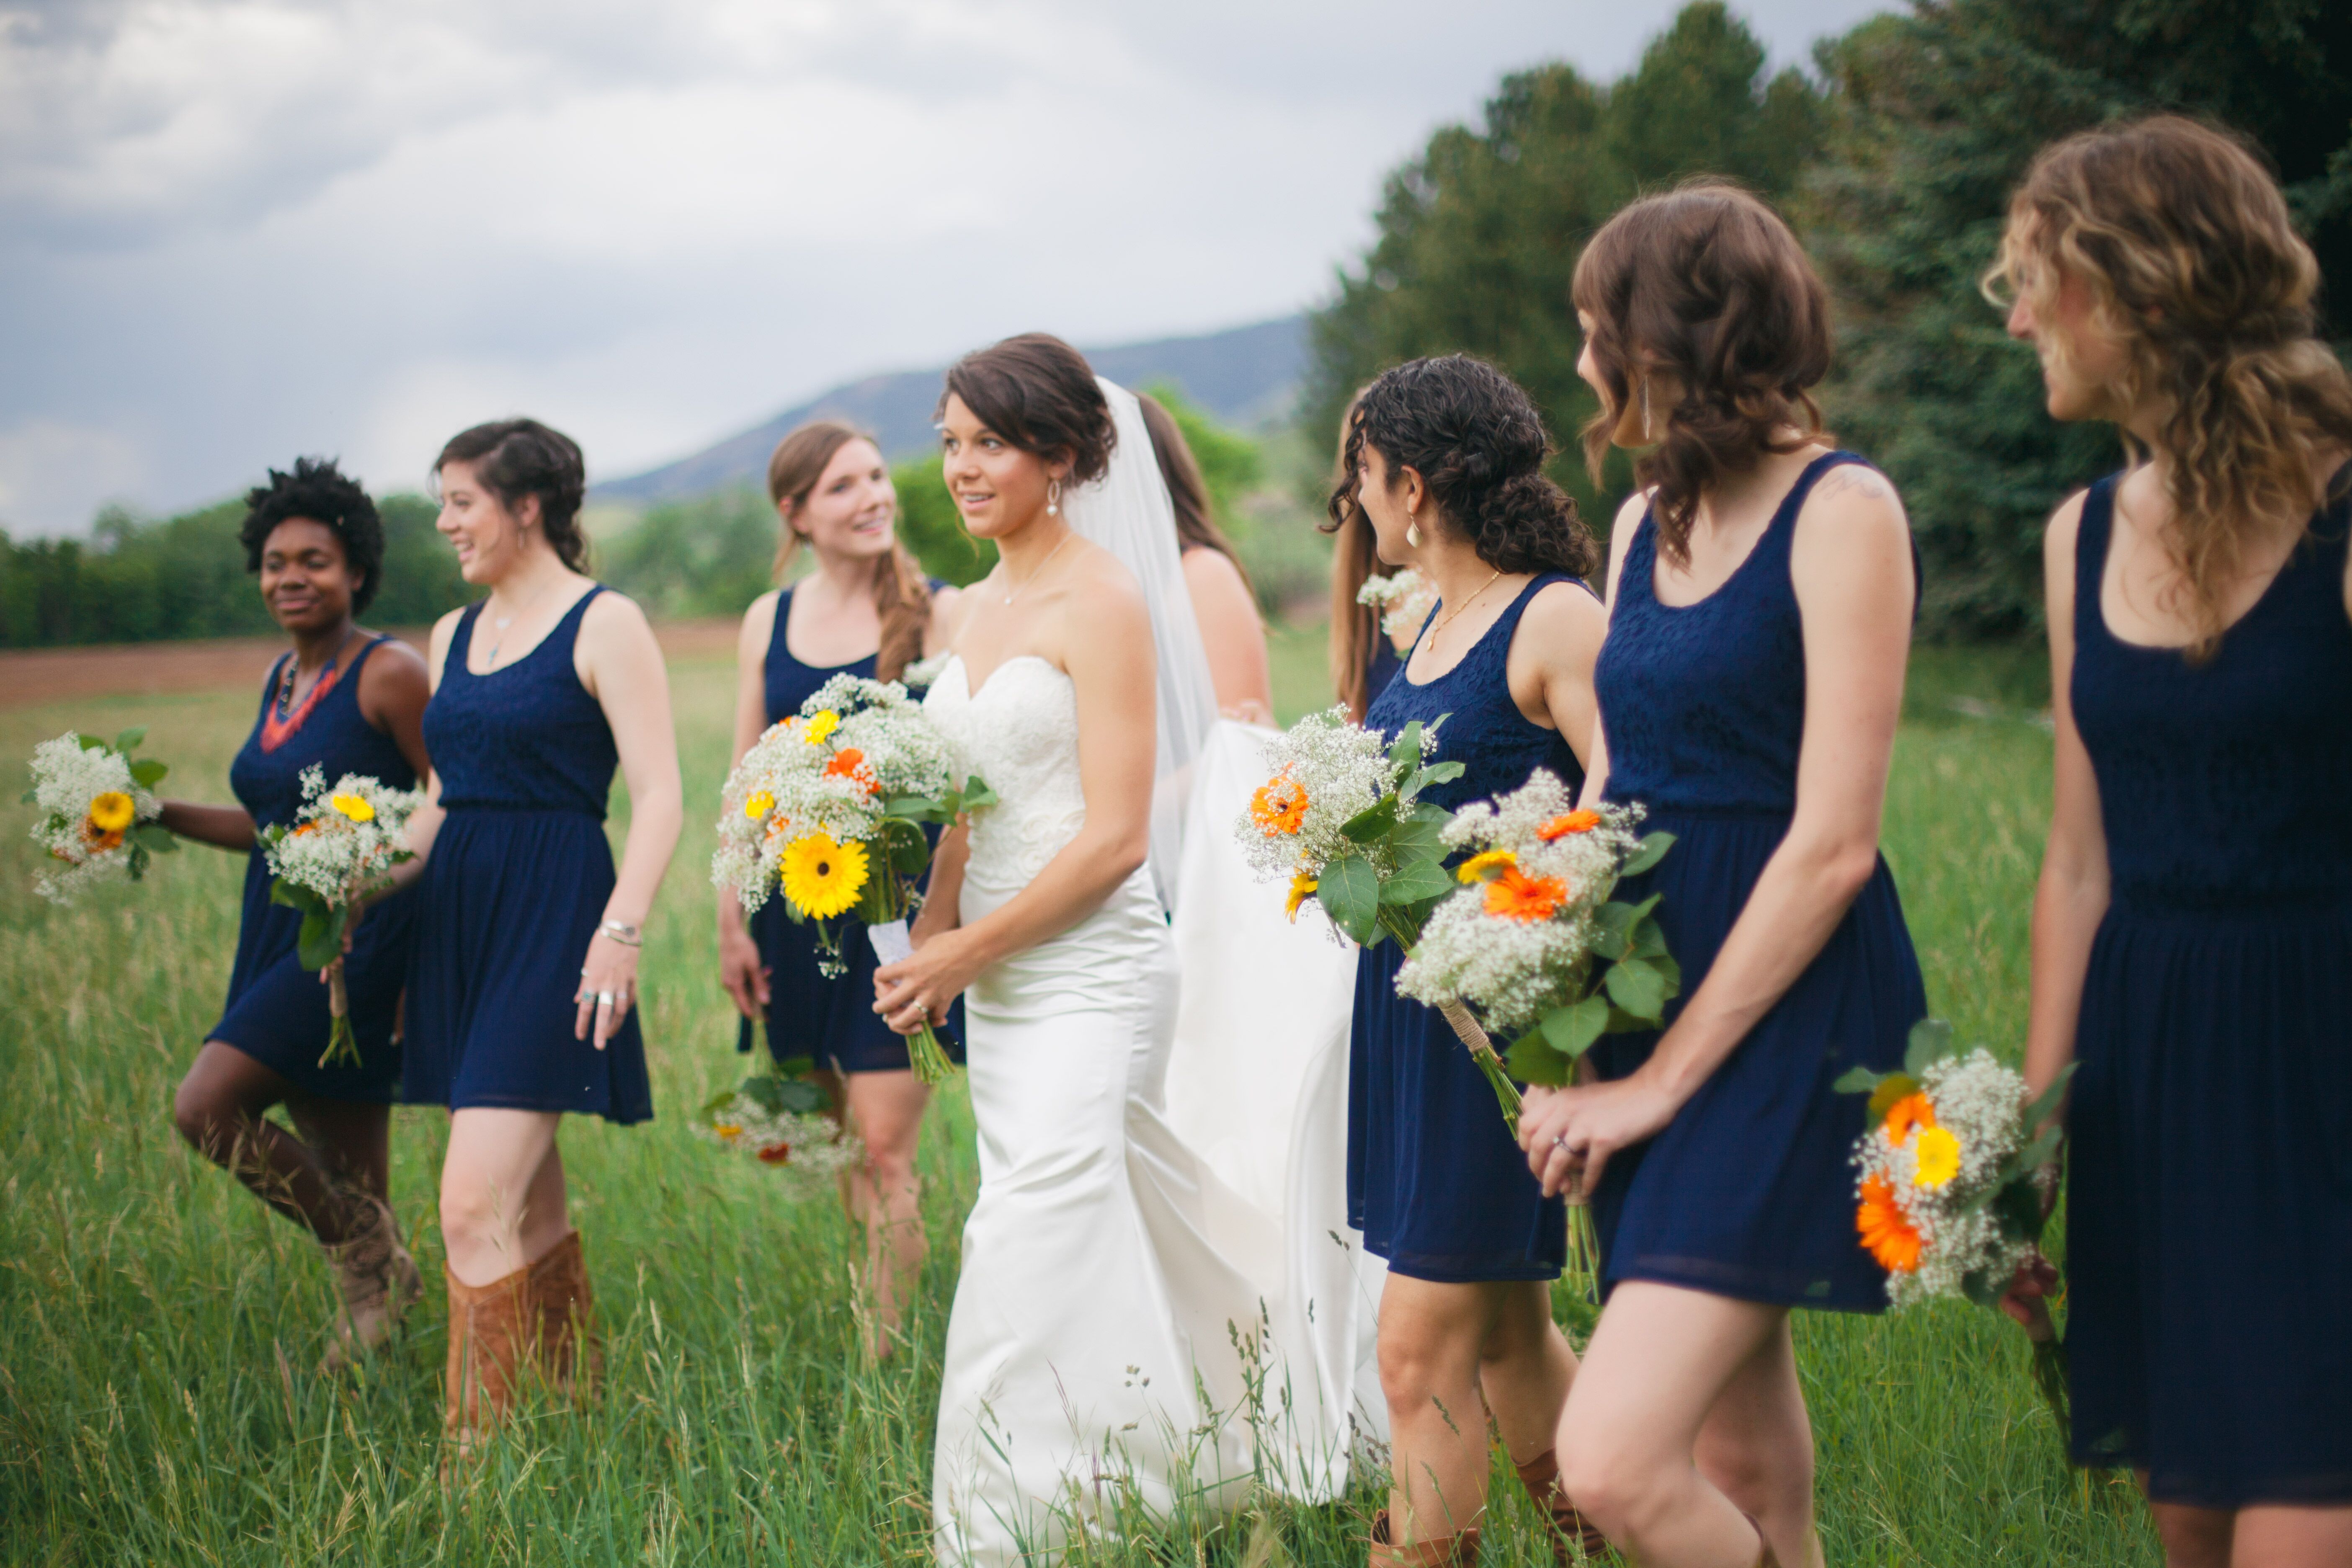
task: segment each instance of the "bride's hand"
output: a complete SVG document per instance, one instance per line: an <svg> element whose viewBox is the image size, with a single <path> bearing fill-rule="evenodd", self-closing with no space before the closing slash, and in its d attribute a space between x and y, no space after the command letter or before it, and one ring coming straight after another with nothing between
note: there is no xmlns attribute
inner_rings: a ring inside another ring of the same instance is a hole
<svg viewBox="0 0 2352 1568"><path fill-rule="evenodd" d="M966 951L970 944L961 931L950 930L927 937L908 958L877 969L875 1010L894 1032L903 1036L914 1034L926 1019L935 1026L945 1023L950 1005L976 975L979 968Z"/></svg>

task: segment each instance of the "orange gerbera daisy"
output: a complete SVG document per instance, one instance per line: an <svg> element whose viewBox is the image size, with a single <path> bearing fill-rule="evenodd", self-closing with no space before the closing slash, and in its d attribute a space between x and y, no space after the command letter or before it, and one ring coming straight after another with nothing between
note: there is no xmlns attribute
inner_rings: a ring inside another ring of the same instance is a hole
<svg viewBox="0 0 2352 1568"><path fill-rule="evenodd" d="M1588 832L1601 825L1602 818L1599 812L1591 810L1575 810L1549 820L1537 829L1538 837L1545 842L1554 841L1563 837Z"/></svg>
<svg viewBox="0 0 2352 1568"><path fill-rule="evenodd" d="M1512 866L1486 883L1484 908L1489 915L1528 922L1549 919L1569 896L1567 887L1557 878L1528 876Z"/></svg>
<svg viewBox="0 0 2352 1568"><path fill-rule="evenodd" d="M1915 1130L1937 1128L1937 1124L1932 1102L1925 1093L1914 1092L1896 1100L1888 1110L1884 1124L1885 1132L1891 1144L1900 1147Z"/></svg>
<svg viewBox="0 0 2352 1568"><path fill-rule="evenodd" d="M1250 815L1268 837L1299 832L1308 806L1308 796L1303 786L1286 771L1255 791L1250 803Z"/></svg>
<svg viewBox="0 0 2352 1568"><path fill-rule="evenodd" d="M1913 1272L1918 1268L1922 1244L1920 1235L1896 1202L1893 1186L1875 1173L1864 1181L1856 1224L1862 1245L1870 1252L1882 1268L1893 1272Z"/></svg>
<svg viewBox="0 0 2352 1568"><path fill-rule="evenodd" d="M860 782L867 795L877 793L880 787L878 781L864 772L866 760L861 750L855 748L844 748L829 760L823 770L824 776L852 778Z"/></svg>
<svg viewBox="0 0 2352 1568"><path fill-rule="evenodd" d="M791 1146L788 1142L779 1142L765 1146L758 1150L757 1157L761 1163L775 1165L782 1165L790 1163Z"/></svg>

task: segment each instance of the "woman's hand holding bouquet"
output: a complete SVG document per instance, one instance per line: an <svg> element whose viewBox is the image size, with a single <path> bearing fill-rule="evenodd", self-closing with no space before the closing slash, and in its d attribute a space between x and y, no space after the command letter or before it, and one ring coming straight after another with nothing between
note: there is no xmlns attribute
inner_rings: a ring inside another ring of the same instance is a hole
<svg viewBox="0 0 2352 1568"><path fill-rule="evenodd" d="M292 825L274 824L261 831L258 843L273 879L270 900L302 912L297 955L305 968L322 972L330 988L332 1027L320 1067L361 1064L352 1023L342 966L352 909L390 884L393 867L414 858L404 840L408 816L424 802L422 792L394 790L370 775L345 774L330 789L320 768L314 765L300 775L305 803Z"/></svg>
<svg viewBox="0 0 2352 1568"><path fill-rule="evenodd" d="M35 889L56 904L68 904L86 888L105 879L142 879L152 854L177 850L178 840L160 824L161 804L152 791L169 773L160 760L130 756L147 732L140 726L123 731L110 746L96 737L69 732L37 745L31 762L32 784L22 799L43 812L31 835L64 868L37 876Z"/></svg>

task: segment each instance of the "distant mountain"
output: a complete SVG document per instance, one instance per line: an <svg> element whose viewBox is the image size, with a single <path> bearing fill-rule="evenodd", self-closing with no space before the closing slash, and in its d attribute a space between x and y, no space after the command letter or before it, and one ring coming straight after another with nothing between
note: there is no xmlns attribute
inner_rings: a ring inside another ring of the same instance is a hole
<svg viewBox="0 0 2352 1568"><path fill-rule="evenodd" d="M933 442L932 421L945 367L877 375L838 387L688 457L641 473L595 485L590 499L609 503L650 503L763 482L767 460L781 437L812 417L839 416L875 432L886 454L895 458L923 450ZM1189 398L1229 424L1248 426L1286 415L1302 380L1306 352L1305 317L1294 316L1206 335L1084 351L1099 374L1129 387L1171 382Z"/></svg>

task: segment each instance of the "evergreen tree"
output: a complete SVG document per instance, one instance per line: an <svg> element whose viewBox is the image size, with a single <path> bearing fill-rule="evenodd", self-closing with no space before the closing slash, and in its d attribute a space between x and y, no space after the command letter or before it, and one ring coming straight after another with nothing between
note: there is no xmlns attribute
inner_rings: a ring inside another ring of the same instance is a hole
<svg viewBox="0 0 2352 1568"><path fill-rule="evenodd" d="M2120 461L2112 431L2050 421L2034 356L2006 339L2001 313L1980 296L1978 282L1995 253L2010 192L2038 149L2058 136L2121 117L2164 108L2206 116L2255 137L2269 153L2319 254L2340 331L2352 323L2352 8L2328 0L1925 0L1911 16L1878 17L1819 51L1830 89L1825 153L1809 174L1801 216L1841 309L1840 367L1826 403L1839 435L1882 463L1904 488L1927 571L1922 624L1934 633L1974 637L2025 635L2041 625L2040 536L2046 514L2064 495Z"/></svg>

